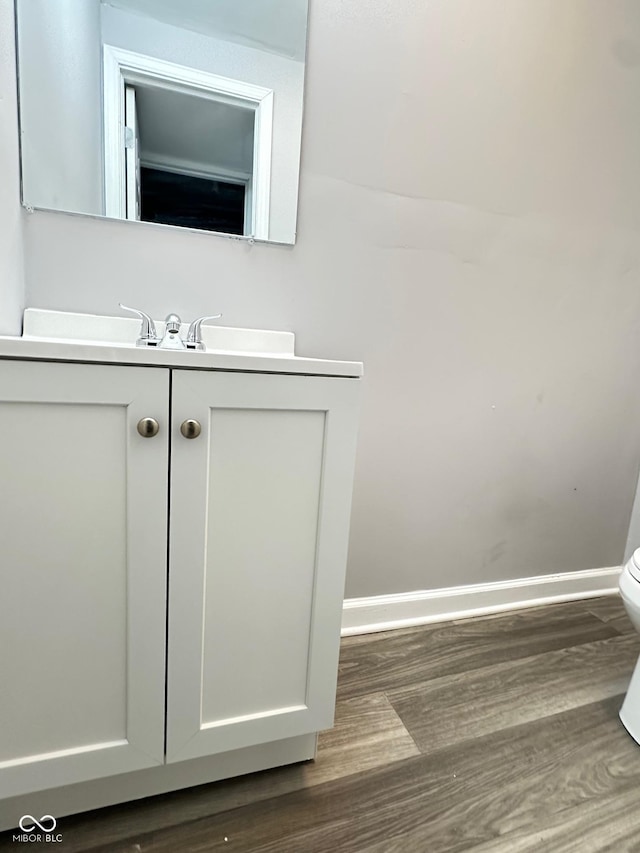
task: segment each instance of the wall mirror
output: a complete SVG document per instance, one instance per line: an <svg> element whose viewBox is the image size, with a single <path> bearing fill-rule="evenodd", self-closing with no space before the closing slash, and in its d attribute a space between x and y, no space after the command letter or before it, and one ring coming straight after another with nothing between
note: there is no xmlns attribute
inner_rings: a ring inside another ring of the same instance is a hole
<svg viewBox="0 0 640 853"><path fill-rule="evenodd" d="M28 207L151 222L285 243L295 243L308 8L306 0L16 0L23 203Z"/></svg>

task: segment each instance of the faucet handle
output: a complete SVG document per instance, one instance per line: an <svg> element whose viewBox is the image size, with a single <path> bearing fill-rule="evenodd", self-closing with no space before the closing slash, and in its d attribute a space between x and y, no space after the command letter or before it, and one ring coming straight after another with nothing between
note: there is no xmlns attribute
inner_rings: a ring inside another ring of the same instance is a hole
<svg viewBox="0 0 640 853"><path fill-rule="evenodd" d="M201 337L201 327L203 322L207 320L222 318L222 314L199 317L191 323L188 330L186 341L186 345L188 349L204 350L205 346Z"/></svg>
<svg viewBox="0 0 640 853"><path fill-rule="evenodd" d="M136 346L140 347L145 346L154 346L158 344L159 340L153 319L146 313L138 309L125 306L119 302L119 307L135 314L141 319L141 327L139 336L136 342Z"/></svg>

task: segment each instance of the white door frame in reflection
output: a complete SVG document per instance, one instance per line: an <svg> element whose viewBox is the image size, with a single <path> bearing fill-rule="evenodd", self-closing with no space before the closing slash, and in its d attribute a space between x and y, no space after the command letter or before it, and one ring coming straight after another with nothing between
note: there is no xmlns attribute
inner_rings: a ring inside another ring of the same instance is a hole
<svg viewBox="0 0 640 853"><path fill-rule="evenodd" d="M103 50L104 190L105 216L126 219L125 92L125 84L152 86L255 110L252 188L251 237L262 240L269 240L269 228L273 110L273 90L208 73L104 44Z"/></svg>

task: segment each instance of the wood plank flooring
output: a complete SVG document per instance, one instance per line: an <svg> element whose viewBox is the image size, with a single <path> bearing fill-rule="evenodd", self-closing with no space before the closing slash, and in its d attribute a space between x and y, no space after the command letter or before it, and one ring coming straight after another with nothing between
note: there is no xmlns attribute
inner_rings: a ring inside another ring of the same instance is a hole
<svg viewBox="0 0 640 853"><path fill-rule="evenodd" d="M617 714L640 649L640 638L633 630L616 596L378 634L343 639L335 729L322 735L317 760L59 820L65 853L199 853L210 850L243 853L439 853L446 850L480 853L575 853L640 851L640 749L620 724ZM16 850L10 833L0 834L0 850Z"/></svg>

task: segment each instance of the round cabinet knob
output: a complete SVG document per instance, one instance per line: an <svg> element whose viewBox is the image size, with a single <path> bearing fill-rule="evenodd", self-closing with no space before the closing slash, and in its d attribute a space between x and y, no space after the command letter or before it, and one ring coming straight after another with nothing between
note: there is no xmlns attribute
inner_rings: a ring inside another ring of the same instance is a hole
<svg viewBox="0 0 640 853"><path fill-rule="evenodd" d="M143 437L147 438L155 436L159 431L159 423L153 418L147 417L140 420L137 425L137 432Z"/></svg>
<svg viewBox="0 0 640 853"><path fill-rule="evenodd" d="M201 432L201 425L197 420L191 419L187 419L181 424L180 429L182 436L188 439L193 439L198 437Z"/></svg>

